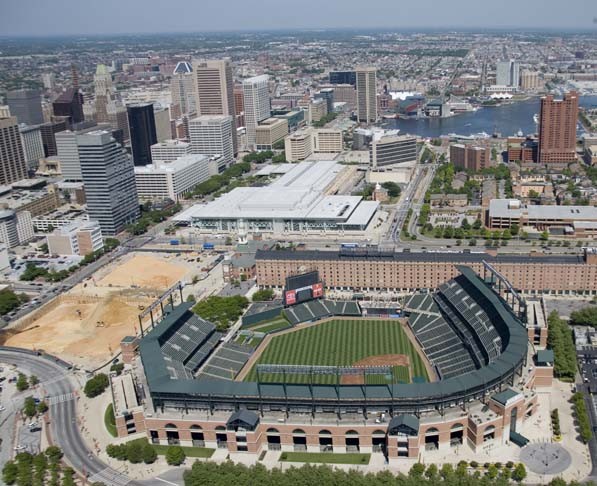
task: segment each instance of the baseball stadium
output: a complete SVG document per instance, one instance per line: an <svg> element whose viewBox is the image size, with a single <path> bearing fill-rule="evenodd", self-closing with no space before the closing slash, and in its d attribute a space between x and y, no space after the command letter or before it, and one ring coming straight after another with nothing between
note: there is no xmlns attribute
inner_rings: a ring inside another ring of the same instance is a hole
<svg viewBox="0 0 597 486"><path fill-rule="evenodd" d="M387 459L416 458L425 451L467 445L475 451L488 444L510 442L525 446L524 424L537 410L537 388L552 386L553 358L550 351L535 353L525 324L526 304L503 276L487 263L481 276L468 266L458 265L458 275L432 290L412 293L401 306L389 301L385 308L372 308L358 302L330 300L325 297L326 284L315 270L286 276L281 303L258 306L244 315L240 329L224 335L211 323L193 313L189 302L163 309L163 318L136 338L126 338L122 344L124 362L136 363L135 372L112 378L113 401L119 437L142 432L154 443L216 448L258 454L265 450L351 453L383 453Z"/></svg>

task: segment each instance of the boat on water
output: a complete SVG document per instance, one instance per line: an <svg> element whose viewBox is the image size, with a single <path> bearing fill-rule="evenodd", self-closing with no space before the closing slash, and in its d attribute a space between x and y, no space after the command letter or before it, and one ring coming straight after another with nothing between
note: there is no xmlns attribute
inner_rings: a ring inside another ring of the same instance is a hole
<svg viewBox="0 0 597 486"><path fill-rule="evenodd" d="M485 132L479 132L479 133L468 135L460 135L455 133L451 133L448 135L451 139L464 140L468 140L485 139L490 138L490 135Z"/></svg>
<svg viewBox="0 0 597 486"><path fill-rule="evenodd" d="M534 113L533 118L535 124L539 124L539 114L535 114Z"/></svg>

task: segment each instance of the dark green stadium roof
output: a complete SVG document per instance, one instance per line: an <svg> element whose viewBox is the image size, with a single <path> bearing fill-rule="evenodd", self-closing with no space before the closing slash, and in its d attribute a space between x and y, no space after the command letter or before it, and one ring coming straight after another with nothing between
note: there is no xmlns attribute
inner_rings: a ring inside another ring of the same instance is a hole
<svg viewBox="0 0 597 486"><path fill-rule="evenodd" d="M538 366L546 366L553 365L554 361L554 354L553 350L549 349L539 350L536 355L536 362Z"/></svg>
<svg viewBox="0 0 597 486"><path fill-rule="evenodd" d="M486 285L470 267L457 266L458 269L486 300L485 306L491 306L487 313L501 326L506 326L509 337L503 352L494 362L489 365L462 375L437 382L387 385L343 385L335 386L325 385L257 383L202 378L198 379L172 379L166 367L160 347L162 335L191 311L192 304L186 303L179 305L158 324L140 343L140 354L151 394L164 398L183 395L191 399L223 399L237 400L248 399L287 398L291 400L336 400L357 401L392 400L398 402L419 402L423 400L443 400L452 395L466 394L467 390L471 390L497 383L503 376L511 373L522 365L526 356L528 340L526 328L512 313L502 299Z"/></svg>
<svg viewBox="0 0 597 486"><path fill-rule="evenodd" d="M492 399L497 402L506 407L507 401L515 397L520 394L520 393L510 388L507 389L493 396Z"/></svg>

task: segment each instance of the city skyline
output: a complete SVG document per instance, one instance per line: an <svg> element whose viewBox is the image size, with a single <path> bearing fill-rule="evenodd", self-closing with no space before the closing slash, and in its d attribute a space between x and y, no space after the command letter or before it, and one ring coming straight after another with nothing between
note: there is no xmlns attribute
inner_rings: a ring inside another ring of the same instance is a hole
<svg viewBox="0 0 597 486"><path fill-rule="evenodd" d="M362 3L351 0L342 4L342 9L338 9L336 2L322 3L311 0L302 1L300 9L284 8L277 2L266 0L248 9L238 0L230 0L225 13L220 4L213 2L194 3L188 0L182 2L186 14L180 17L180 8L172 9L169 4L155 0L144 1L134 0L125 4L111 0L96 4L61 0L50 3L39 0L27 0L17 3L9 3L3 6L3 15L0 19L0 32L5 36L108 35L131 33L176 33L287 29L408 28L443 29L447 28L534 29L594 29L597 9L590 0L571 0L563 12L554 0L541 1L533 0L523 3L507 0L497 10L488 4L486 8L470 0L458 0L448 5L437 5L430 0L426 0L405 6L405 2L393 2L389 0L372 0L364 10ZM141 17L138 12L150 12Z"/></svg>

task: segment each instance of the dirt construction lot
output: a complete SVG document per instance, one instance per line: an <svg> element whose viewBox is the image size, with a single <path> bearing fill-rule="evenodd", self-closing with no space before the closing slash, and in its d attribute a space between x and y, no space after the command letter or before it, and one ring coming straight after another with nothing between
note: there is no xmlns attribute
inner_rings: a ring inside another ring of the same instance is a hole
<svg viewBox="0 0 597 486"><path fill-rule="evenodd" d="M196 266L170 256L163 257L156 254L137 254L112 263L98 272L90 279L50 302L33 317L16 328L8 331L5 341L6 345L34 349L41 349L87 368L103 364L119 351L119 344L124 336L138 333L138 314L165 290L179 280L196 271Z"/></svg>
<svg viewBox="0 0 597 486"><path fill-rule="evenodd" d="M99 280L95 279L98 286L102 286L129 287L133 286L151 289L165 290L175 283L183 278L188 272L189 268L172 259L158 258L155 256L142 254L134 256L110 271Z"/></svg>

